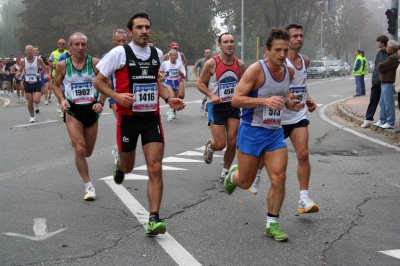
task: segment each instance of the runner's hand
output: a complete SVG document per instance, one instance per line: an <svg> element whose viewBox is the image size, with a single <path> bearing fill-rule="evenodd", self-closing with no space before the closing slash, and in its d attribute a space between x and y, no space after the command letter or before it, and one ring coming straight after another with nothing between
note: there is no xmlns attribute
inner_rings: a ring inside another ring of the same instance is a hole
<svg viewBox="0 0 400 266"><path fill-rule="evenodd" d="M131 93L120 93L117 95L119 96L114 99L120 104L127 107L131 106L136 100L134 97L135 96Z"/></svg>
<svg viewBox="0 0 400 266"><path fill-rule="evenodd" d="M309 113L310 112L312 112L316 109L317 105L311 98L309 98L306 100L306 104L308 108Z"/></svg>
<svg viewBox="0 0 400 266"><path fill-rule="evenodd" d="M185 108L186 105L181 99L177 98L170 98L168 101L169 106L175 110L178 110L179 111Z"/></svg>
<svg viewBox="0 0 400 266"><path fill-rule="evenodd" d="M96 113L101 113L103 110L103 105L102 107L101 103L95 103L92 108L92 110Z"/></svg>

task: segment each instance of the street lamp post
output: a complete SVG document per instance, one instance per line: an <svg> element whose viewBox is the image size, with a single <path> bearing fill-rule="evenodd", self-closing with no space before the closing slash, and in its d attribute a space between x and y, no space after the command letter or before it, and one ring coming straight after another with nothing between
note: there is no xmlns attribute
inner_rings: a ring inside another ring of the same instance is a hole
<svg viewBox="0 0 400 266"><path fill-rule="evenodd" d="M321 60L324 56L323 51L323 17L321 12Z"/></svg>
<svg viewBox="0 0 400 266"><path fill-rule="evenodd" d="M241 3L241 59L244 63L244 0L242 0Z"/></svg>

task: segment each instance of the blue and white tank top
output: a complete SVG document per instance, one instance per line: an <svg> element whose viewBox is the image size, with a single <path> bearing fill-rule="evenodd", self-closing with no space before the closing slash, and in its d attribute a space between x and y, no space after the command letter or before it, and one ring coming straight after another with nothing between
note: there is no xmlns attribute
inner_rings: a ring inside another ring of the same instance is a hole
<svg viewBox="0 0 400 266"><path fill-rule="evenodd" d="M280 96L285 99L290 83L288 67L284 64L284 76L282 80L277 80L272 76L270 71L267 65L265 60L258 60L262 68L264 76L264 81L262 85L257 89L253 90L249 93L249 97L256 98L265 98L273 96ZM252 126L262 127L272 129L277 129L281 128L281 121L283 110L274 110L264 106L253 108L243 108L242 110L241 123Z"/></svg>

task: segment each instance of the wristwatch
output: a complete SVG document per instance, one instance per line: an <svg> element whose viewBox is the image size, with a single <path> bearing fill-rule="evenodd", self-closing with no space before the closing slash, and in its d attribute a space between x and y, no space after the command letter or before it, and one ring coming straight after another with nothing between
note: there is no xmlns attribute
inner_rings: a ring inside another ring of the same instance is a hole
<svg viewBox="0 0 400 266"><path fill-rule="evenodd" d="M172 97L168 96L165 98L165 103L168 104L168 100Z"/></svg>

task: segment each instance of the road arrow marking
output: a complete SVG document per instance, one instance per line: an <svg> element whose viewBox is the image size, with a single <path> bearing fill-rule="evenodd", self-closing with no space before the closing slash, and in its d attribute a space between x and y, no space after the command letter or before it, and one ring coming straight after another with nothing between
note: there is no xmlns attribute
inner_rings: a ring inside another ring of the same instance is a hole
<svg viewBox="0 0 400 266"><path fill-rule="evenodd" d="M41 241L46 239L50 237L67 229L67 228L60 229L54 232L50 233L47 232L46 219L42 218L35 218L34 221L33 229L35 234L35 236L30 236L14 233L8 232L10 233L2 233L5 235L14 236L36 241Z"/></svg>
<svg viewBox="0 0 400 266"><path fill-rule="evenodd" d="M398 250L391 250L379 251L379 252L389 256L396 257L394 258L400 259L400 249L396 249Z"/></svg>

